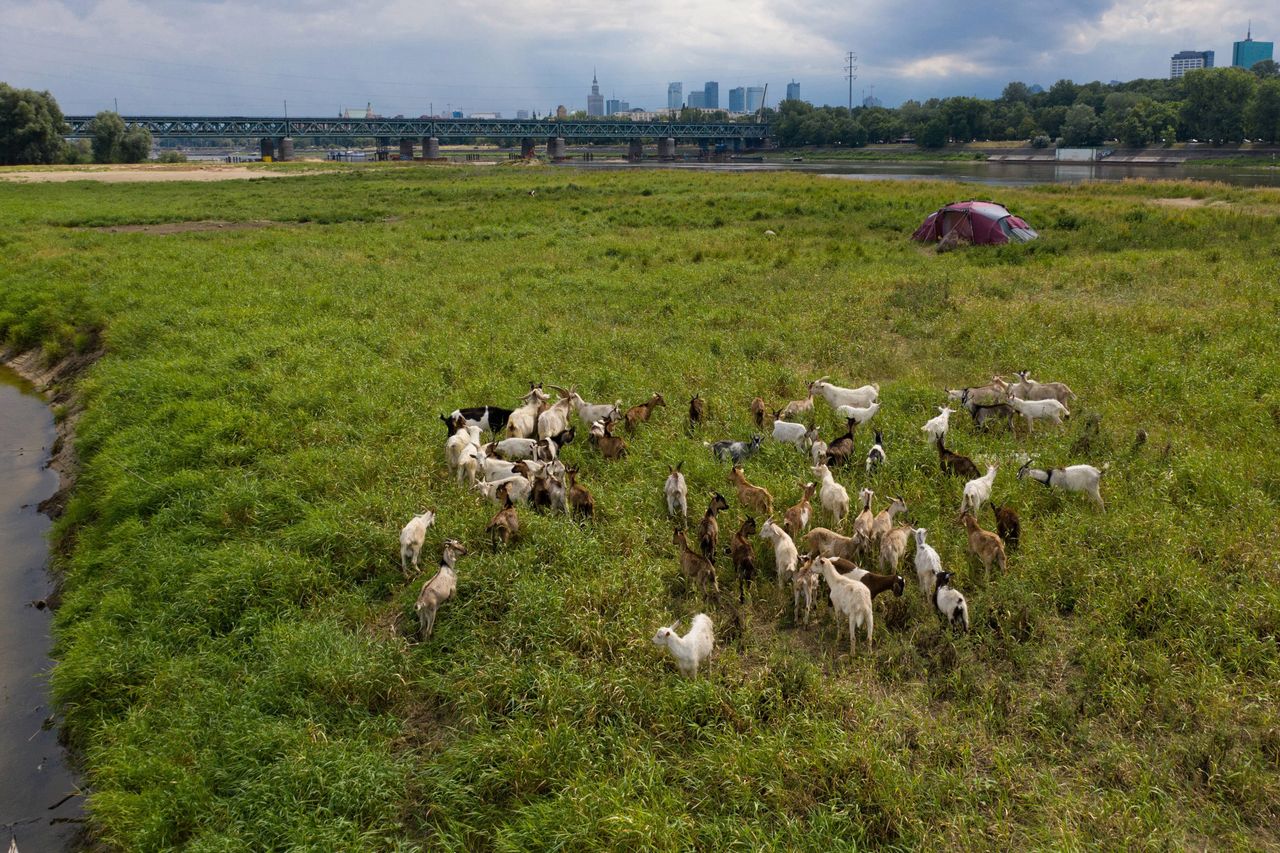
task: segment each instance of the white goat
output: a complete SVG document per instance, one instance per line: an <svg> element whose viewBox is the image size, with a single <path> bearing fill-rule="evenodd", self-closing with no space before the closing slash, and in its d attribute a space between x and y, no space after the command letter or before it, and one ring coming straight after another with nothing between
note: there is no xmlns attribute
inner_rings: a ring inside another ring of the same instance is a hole
<svg viewBox="0 0 1280 853"><path fill-rule="evenodd" d="M1061 426L1064 417L1069 417L1070 413L1066 406L1054 399L1038 400L1025 400L1018 397L1010 396L1007 404L1026 420L1029 432L1033 431L1034 420L1045 420Z"/></svg>
<svg viewBox="0 0 1280 853"><path fill-rule="evenodd" d="M664 484L664 492L666 499L669 516L676 517L687 521L688 510L687 505L687 485L681 470L683 461L670 468L670 473Z"/></svg>
<svg viewBox="0 0 1280 853"><path fill-rule="evenodd" d="M815 438L810 446L810 458L813 465L816 466L824 463L828 449L828 445L825 441Z"/></svg>
<svg viewBox="0 0 1280 853"><path fill-rule="evenodd" d="M820 394L834 410L840 406L867 407L878 399L878 385L874 384L867 385L857 388L847 388L833 385L825 380L829 377L825 376L810 384L809 389L810 394Z"/></svg>
<svg viewBox="0 0 1280 853"><path fill-rule="evenodd" d="M848 405L843 405L836 407L835 411L838 416L847 420L852 419L855 425L861 425L866 423L877 414L881 407L880 402L873 402L869 406L863 407L859 407Z"/></svg>
<svg viewBox="0 0 1280 853"><path fill-rule="evenodd" d="M1099 510L1105 509L1103 498L1100 493L1100 480L1108 465L1101 470L1091 465L1081 464L1046 470L1031 467L1028 460L1018 472L1018 479L1030 478L1050 488L1057 488L1065 491L1086 493L1091 498Z"/></svg>
<svg viewBox="0 0 1280 853"><path fill-rule="evenodd" d="M881 431L877 429L875 432L875 440L872 447L868 451L865 462L865 469L868 474L874 474L877 469L885 463L887 457L884 449Z"/></svg>
<svg viewBox="0 0 1280 853"><path fill-rule="evenodd" d="M710 657L714 648L714 637L712 621L706 614L700 613L693 617L690 630L682 638L674 632L679 620L666 627L659 628L652 640L655 645L664 646L675 660L682 675L688 678L695 678L700 665Z"/></svg>
<svg viewBox="0 0 1280 853"><path fill-rule="evenodd" d="M433 526L435 522L435 513L431 510L427 510L423 513L415 516L401 529L400 540L402 571L408 577L408 566L411 562L415 574L418 570L420 552L424 544L427 529Z"/></svg>
<svg viewBox="0 0 1280 853"><path fill-rule="evenodd" d="M936 577L936 588L933 598L936 608L947 620L951 626L962 625L966 633L970 627L967 603L962 593L950 586L950 582L953 578L952 573L941 570Z"/></svg>
<svg viewBox="0 0 1280 853"><path fill-rule="evenodd" d="M839 527L848 513L849 507L849 496L845 487L835 481L828 466L820 463L812 468L813 473L821 480L819 495L822 506L833 517L835 526Z"/></svg>
<svg viewBox="0 0 1280 853"><path fill-rule="evenodd" d="M809 444L817 435L817 429L810 430L805 424L790 422L783 420L775 420L771 434L773 439L777 441L791 444L803 453Z"/></svg>
<svg viewBox="0 0 1280 853"><path fill-rule="evenodd" d="M976 517L983 503L990 499L992 488L997 470L997 465L989 465L986 474L982 477L970 480L965 484L960 508L961 514L967 510Z"/></svg>
<svg viewBox="0 0 1280 853"><path fill-rule="evenodd" d="M481 427L473 425L468 425L451 436L445 441L445 453L447 466L452 473L457 470L465 448L469 446L480 447Z"/></svg>
<svg viewBox="0 0 1280 853"><path fill-rule="evenodd" d="M562 395L558 401L540 413L537 417L537 438L545 439L563 432L568 429L570 412L572 411L572 400L568 393L559 388Z"/></svg>
<svg viewBox="0 0 1280 853"><path fill-rule="evenodd" d="M1007 392L1011 396L1015 396L1029 401L1049 399L1055 399L1064 405L1076 397L1068 386L1061 382L1041 383L1031 378L1028 371L1017 371L1019 381L1010 385Z"/></svg>
<svg viewBox="0 0 1280 853"><path fill-rule="evenodd" d="M543 392L540 386L531 385L529 392L521 398L522 405L513 411L509 417L507 425L508 436L515 438L532 438L536 434L538 414L543 403L550 399L549 395Z"/></svg>
<svg viewBox="0 0 1280 853"><path fill-rule="evenodd" d="M772 542L774 549L777 584L780 589L784 581L796 571L798 560L798 551L791 537L769 517L761 527L759 537Z"/></svg>
<svg viewBox="0 0 1280 853"><path fill-rule="evenodd" d="M830 558L818 557L815 562L830 590L830 599L836 614L836 642L838 643L842 623L841 616L847 619L850 638L850 656L856 653L856 629L865 625L868 648L871 647L874 621L870 589L863 583L850 577L839 574Z"/></svg>
<svg viewBox="0 0 1280 853"><path fill-rule="evenodd" d="M580 396L576 390L571 388L570 399L579 418L590 428L596 421L613 420L620 420L622 400L618 400L613 403L595 404L588 403Z"/></svg>
<svg viewBox="0 0 1280 853"><path fill-rule="evenodd" d="M486 453L495 455L502 459L509 461L517 461L529 459L536 459L540 441L530 438L509 438L485 445L484 449Z"/></svg>
<svg viewBox="0 0 1280 853"><path fill-rule="evenodd" d="M473 487L486 499L497 505L502 506L502 501L498 495L499 489L504 485L508 487L508 493L513 503L528 503L532 490L532 482L523 476L514 476L506 479L490 482L478 482Z"/></svg>
<svg viewBox="0 0 1280 853"><path fill-rule="evenodd" d="M456 563L458 558L468 553L465 547L457 540L447 539L444 543L443 553L438 572L424 584L415 603L415 608L419 621L419 635L428 637L431 635L439 606L453 596L457 586Z"/></svg>
<svg viewBox="0 0 1280 853"><path fill-rule="evenodd" d="M956 410L946 407L937 407L939 414L930 420L921 428L926 434L927 443L937 444L944 439L949 427L949 415Z"/></svg>
<svg viewBox="0 0 1280 853"><path fill-rule="evenodd" d="M937 574L942 571L941 561L937 551L926 542L927 528L915 528L916 549L914 562L918 580L922 594L927 601L932 600L934 595Z"/></svg>

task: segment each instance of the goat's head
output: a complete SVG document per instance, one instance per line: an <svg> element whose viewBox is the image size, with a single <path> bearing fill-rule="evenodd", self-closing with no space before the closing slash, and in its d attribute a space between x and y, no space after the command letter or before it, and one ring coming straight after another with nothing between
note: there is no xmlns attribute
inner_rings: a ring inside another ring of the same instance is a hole
<svg viewBox="0 0 1280 853"><path fill-rule="evenodd" d="M719 493L715 492L712 496L708 509L709 515L719 511L727 511L729 506L725 498Z"/></svg>
<svg viewBox="0 0 1280 853"><path fill-rule="evenodd" d="M659 628L652 639L655 645L663 646L668 644L675 635L675 630L679 623L678 619L670 625Z"/></svg>
<svg viewBox="0 0 1280 853"><path fill-rule="evenodd" d="M936 576L936 586L940 588L949 585L953 577L953 573L946 571L940 571Z"/></svg>
<svg viewBox="0 0 1280 853"><path fill-rule="evenodd" d="M740 535L747 536L755 534L757 531L757 524L753 516L747 516L744 520L739 531Z"/></svg>
<svg viewBox="0 0 1280 853"><path fill-rule="evenodd" d="M897 597L901 597L905 589L905 583L904 578L900 575L895 575L892 587L894 595Z"/></svg>
<svg viewBox="0 0 1280 853"><path fill-rule="evenodd" d="M1018 470L1017 477L1020 480L1028 476L1031 464L1031 460L1027 459Z"/></svg>
<svg viewBox="0 0 1280 853"><path fill-rule="evenodd" d="M914 529L914 536L917 547L923 546L926 542L927 529L922 527L918 527Z"/></svg>

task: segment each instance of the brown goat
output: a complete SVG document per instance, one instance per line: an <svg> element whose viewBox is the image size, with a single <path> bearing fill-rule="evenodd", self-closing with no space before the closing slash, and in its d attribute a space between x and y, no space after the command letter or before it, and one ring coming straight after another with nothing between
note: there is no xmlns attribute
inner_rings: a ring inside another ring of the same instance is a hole
<svg viewBox="0 0 1280 853"><path fill-rule="evenodd" d="M756 569L755 562L755 554L751 539L757 532L757 524L753 517L747 516L738 530L732 537L730 547L730 554L737 578L739 597L740 604L744 601L744 585L753 583Z"/></svg>
<svg viewBox="0 0 1280 853"><path fill-rule="evenodd" d="M812 517L812 510L810 501L816 490L816 484L812 482L801 484L804 491L800 502L786 510L784 514L783 528L794 540L799 538L807 528Z"/></svg>
<svg viewBox="0 0 1280 853"><path fill-rule="evenodd" d="M905 525L893 528L881 537L880 546L879 564L881 571L891 574L896 574L900 562L907 549L914 528Z"/></svg>
<svg viewBox="0 0 1280 853"><path fill-rule="evenodd" d="M797 415L805 413L812 412L814 407L814 397L812 391L806 398L789 402L786 406L776 412L774 416L776 420L791 420Z"/></svg>
<svg viewBox="0 0 1280 853"><path fill-rule="evenodd" d="M494 549L496 552L499 538L505 547L519 532L519 521L516 511L509 494L507 485L503 485L498 490L497 495L503 500L503 507L493 518L485 530L491 534Z"/></svg>
<svg viewBox="0 0 1280 853"><path fill-rule="evenodd" d="M976 465L970 458L953 452L944 446L944 441L940 438L936 443L939 456L940 468L944 474L956 475L964 478L966 482L971 479L979 479L982 475Z"/></svg>
<svg viewBox="0 0 1280 853"><path fill-rule="evenodd" d="M892 589L896 597L902 596L905 588L905 579L899 574L878 574L867 571L861 574L857 579L869 588L873 599L882 592ZM847 574L855 570L860 570L859 566L847 559L835 559L833 562L837 571L842 574Z"/></svg>
<svg viewBox="0 0 1280 853"><path fill-rule="evenodd" d="M872 501L875 493L869 489L863 489L859 496L863 502L863 508L853 522L853 538L858 540L859 547L865 555L870 555L872 543L872 530L874 523L875 515L871 510Z"/></svg>
<svg viewBox="0 0 1280 853"><path fill-rule="evenodd" d="M870 530L869 539L877 549L881 548L883 539L893 528L893 522L896 515L907 510L907 505L901 497L895 496L890 505L875 516Z"/></svg>
<svg viewBox="0 0 1280 853"><path fill-rule="evenodd" d="M802 603L804 612L803 624L808 625L811 621L819 587L819 576L814 567L813 559L806 559L799 564L791 579L793 586L793 622L801 624L801 609Z"/></svg>
<svg viewBox="0 0 1280 853"><path fill-rule="evenodd" d="M760 397L754 397L750 404L750 411L757 428L763 429L767 409L764 400Z"/></svg>
<svg viewBox="0 0 1280 853"><path fill-rule="evenodd" d="M748 510L762 516L767 517L772 515L772 497L766 489L754 485L748 482L741 466L734 465L728 475L728 479L736 488L740 503Z"/></svg>
<svg viewBox="0 0 1280 853"><path fill-rule="evenodd" d="M826 464L833 468L846 464L854 452L854 441L853 437L857 423L854 418L848 418L846 433L830 442L827 449Z"/></svg>
<svg viewBox="0 0 1280 853"><path fill-rule="evenodd" d="M857 556L859 551L858 540L854 537L846 537L832 530L821 527L815 527L802 538L809 553L831 558L839 558L852 559Z"/></svg>
<svg viewBox="0 0 1280 853"><path fill-rule="evenodd" d="M705 401L698 393L691 399L689 405L689 419L690 429L696 428L705 419Z"/></svg>
<svg viewBox="0 0 1280 853"><path fill-rule="evenodd" d="M714 590L715 596L718 600L719 587L712 562L689 548L685 533L681 528L676 528L673 534L673 543L680 547L679 558L682 572L688 580L698 585L704 598L708 597L710 589Z"/></svg>
<svg viewBox="0 0 1280 853"><path fill-rule="evenodd" d="M1008 550L1016 549L1020 536L1020 521L1017 511L1007 505L999 506L993 501L989 501L995 517L998 534L1005 543Z"/></svg>
<svg viewBox="0 0 1280 853"><path fill-rule="evenodd" d="M966 511L961 517L968 533L969 552L980 560L984 567L985 577L989 577L991 566L993 562L1002 572L1007 568L1005 547L999 536L995 533L982 529L973 515Z"/></svg>
<svg viewBox="0 0 1280 853"><path fill-rule="evenodd" d="M647 422L651 417L653 409L660 406L665 408L666 404L661 394L655 393L647 402L629 408L625 414L625 423L628 431L633 431L639 423Z"/></svg>
<svg viewBox="0 0 1280 853"><path fill-rule="evenodd" d="M568 500L572 511L580 514L589 519L594 519L594 500L589 490L585 487L577 484L576 479L578 470L575 466L566 469L565 473L568 489Z"/></svg>
<svg viewBox="0 0 1280 853"><path fill-rule="evenodd" d="M603 424L604 434L597 437L596 442L598 448L605 459L610 460L620 459L628 453L625 441L622 437L612 435L613 421L608 421Z"/></svg>
<svg viewBox="0 0 1280 853"><path fill-rule="evenodd" d="M700 548L703 556L714 565L719 531L717 512L729 509L726 499L717 492L713 494L705 514L700 523L698 532Z"/></svg>

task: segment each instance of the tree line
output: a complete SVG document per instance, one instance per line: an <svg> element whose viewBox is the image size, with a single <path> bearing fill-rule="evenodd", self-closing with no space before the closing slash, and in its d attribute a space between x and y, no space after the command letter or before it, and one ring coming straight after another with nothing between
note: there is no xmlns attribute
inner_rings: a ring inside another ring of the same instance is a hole
<svg viewBox="0 0 1280 853"><path fill-rule="evenodd" d="M56 101L49 92L15 88L0 82L0 165L114 163L137 163L148 159L152 148L152 135L144 128L128 128L120 116L112 111L100 111L90 123L91 138L69 142L64 138L69 128Z"/></svg>
<svg viewBox="0 0 1280 853"><path fill-rule="evenodd" d="M1039 92L1020 82L1009 83L997 99L962 97L905 102L899 107L817 107L801 101L785 100L768 113L774 135L780 145L862 145L910 138L923 147L938 148L948 143L981 140L1018 140L1044 147L1056 141L1068 146L1097 145L1110 140L1132 147L1193 140L1223 144L1249 140L1273 143L1280 141L1280 67L1270 59L1249 68L1194 69L1180 79L1143 79L1120 83L1076 83L1064 79Z"/></svg>

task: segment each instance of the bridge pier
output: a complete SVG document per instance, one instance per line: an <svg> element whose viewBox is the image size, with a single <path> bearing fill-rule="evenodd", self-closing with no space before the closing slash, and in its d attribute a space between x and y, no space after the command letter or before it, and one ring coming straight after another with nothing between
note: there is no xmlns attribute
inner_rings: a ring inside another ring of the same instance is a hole
<svg viewBox="0 0 1280 853"><path fill-rule="evenodd" d="M525 159L533 159L535 156L535 143L533 138L529 137L524 137L521 141L521 156Z"/></svg>
<svg viewBox="0 0 1280 853"><path fill-rule="evenodd" d="M628 160L635 162L640 162L643 158L643 144L641 139L634 138L629 141Z"/></svg>
<svg viewBox="0 0 1280 853"><path fill-rule="evenodd" d="M660 159L669 161L676 159L676 141L674 137L667 137L659 140L659 155Z"/></svg>
<svg viewBox="0 0 1280 853"><path fill-rule="evenodd" d="M414 143L412 138L401 138L399 141L399 155L401 161L412 161L414 158Z"/></svg>
<svg viewBox="0 0 1280 853"><path fill-rule="evenodd" d="M547 147L549 159L556 163L566 159L567 151L566 140L562 137L553 137L548 140Z"/></svg>
<svg viewBox="0 0 1280 853"><path fill-rule="evenodd" d="M274 159L275 149L275 140L270 137L264 137L260 139L260 152L263 160Z"/></svg>
<svg viewBox="0 0 1280 853"><path fill-rule="evenodd" d="M277 141L277 159L280 161L291 161L294 157L294 140L290 137L283 137Z"/></svg>
<svg viewBox="0 0 1280 853"><path fill-rule="evenodd" d="M439 138L435 137L423 137L422 142L424 160L431 161L435 161L441 159Z"/></svg>
<svg viewBox="0 0 1280 853"><path fill-rule="evenodd" d="M389 153L390 141L389 137L376 137L376 146L375 157L377 161L385 161L389 159Z"/></svg>

